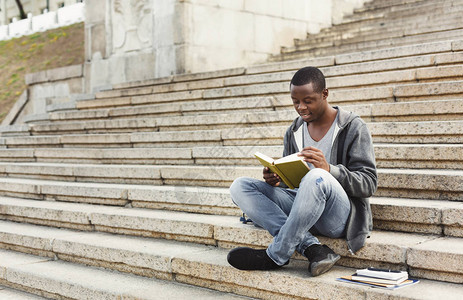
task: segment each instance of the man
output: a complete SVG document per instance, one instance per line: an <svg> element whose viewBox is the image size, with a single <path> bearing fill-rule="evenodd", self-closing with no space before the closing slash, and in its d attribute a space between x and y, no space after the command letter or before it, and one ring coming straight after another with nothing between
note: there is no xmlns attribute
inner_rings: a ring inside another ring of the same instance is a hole
<svg viewBox="0 0 463 300"><path fill-rule="evenodd" d="M377 177L374 153L371 136L364 121L355 114L329 105L327 101L329 93L325 83L325 78L321 71L314 67L305 67L296 72L290 83L290 92L294 107L299 115L285 133L283 157L297 152L312 168L301 181L299 188L293 189L287 188L277 175L265 168L263 172L264 181L243 177L236 179L230 188L232 200L251 218L255 225L265 228L275 238L265 251L244 247L236 248L230 251L227 259L232 266L244 270L269 270L278 268L288 263L295 250L309 259L309 271L312 276L317 276L330 270L341 257L325 245L321 245L314 233L333 238L345 237L350 252L354 253L364 246L367 237L372 229L372 217L368 198L377 190Z"/></svg>

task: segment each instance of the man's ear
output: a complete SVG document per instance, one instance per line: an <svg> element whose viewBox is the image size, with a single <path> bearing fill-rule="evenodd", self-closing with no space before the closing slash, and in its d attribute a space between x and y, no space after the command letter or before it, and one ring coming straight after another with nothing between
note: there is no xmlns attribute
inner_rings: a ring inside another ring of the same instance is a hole
<svg viewBox="0 0 463 300"><path fill-rule="evenodd" d="M328 97L329 93L328 89L325 88L322 92L323 98L326 99Z"/></svg>

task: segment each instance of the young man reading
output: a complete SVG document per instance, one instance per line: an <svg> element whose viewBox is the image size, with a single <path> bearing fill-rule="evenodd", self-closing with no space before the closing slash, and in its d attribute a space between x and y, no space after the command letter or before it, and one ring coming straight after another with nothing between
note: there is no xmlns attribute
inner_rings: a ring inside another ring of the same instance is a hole
<svg viewBox="0 0 463 300"><path fill-rule="evenodd" d="M294 107L299 115L285 133L283 157L297 152L312 168L301 181L299 188L293 189L287 188L277 175L264 168L263 175L264 181L243 177L236 179L230 188L232 200L251 218L255 225L265 228L275 238L265 251L244 247L235 248L228 253L228 262L234 267L243 270L269 270L278 268L288 263L295 250L309 259L309 271L312 276L317 276L331 269L341 257L325 245L321 245L314 234L335 238L345 237L350 252L354 253L364 246L367 237L372 229L372 217L368 198L377 190L377 176L374 153L371 136L365 123L355 114L329 105L327 101L329 92L325 85L325 77L319 69L312 67L305 67L296 72L290 83L290 92Z"/></svg>

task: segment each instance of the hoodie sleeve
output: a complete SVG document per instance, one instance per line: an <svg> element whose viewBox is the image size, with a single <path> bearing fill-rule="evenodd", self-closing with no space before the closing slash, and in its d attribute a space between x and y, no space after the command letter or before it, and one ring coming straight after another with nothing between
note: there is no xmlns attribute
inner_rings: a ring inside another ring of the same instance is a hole
<svg viewBox="0 0 463 300"><path fill-rule="evenodd" d="M371 135L365 123L357 118L347 131L343 149L338 150L343 151L342 156L342 164L330 165L330 172L340 183L349 197L360 198L367 198L373 195L377 188L377 175L375 157Z"/></svg>

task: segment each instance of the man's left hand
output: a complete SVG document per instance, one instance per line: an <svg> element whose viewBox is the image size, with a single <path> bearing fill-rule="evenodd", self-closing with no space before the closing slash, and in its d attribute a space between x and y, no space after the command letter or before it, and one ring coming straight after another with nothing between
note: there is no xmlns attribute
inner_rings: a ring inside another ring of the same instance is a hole
<svg viewBox="0 0 463 300"><path fill-rule="evenodd" d="M329 172L330 170L330 166L325 157L322 151L314 147L306 147L297 155L303 157L304 161L311 163L315 168L320 168L325 170Z"/></svg>

